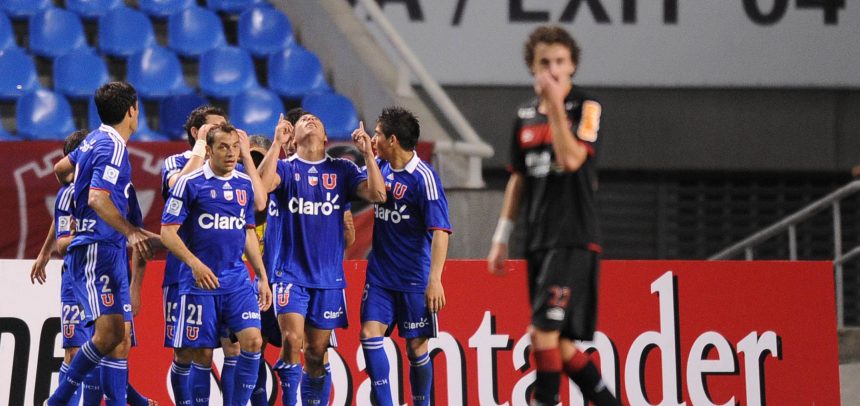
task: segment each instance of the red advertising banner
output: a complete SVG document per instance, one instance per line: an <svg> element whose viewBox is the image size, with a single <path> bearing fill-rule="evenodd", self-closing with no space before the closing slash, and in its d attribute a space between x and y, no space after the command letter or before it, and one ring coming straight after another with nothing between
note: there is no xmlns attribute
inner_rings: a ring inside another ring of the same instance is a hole
<svg viewBox="0 0 860 406"><path fill-rule="evenodd" d="M583 350L591 351L609 386L630 405L839 405L839 378L832 264L822 262L603 261L601 273L598 330L593 342L578 343ZM440 314L440 336L431 342L435 374L434 397L437 405L525 405L534 374L526 328L529 319L524 262L512 261L512 274L502 279L487 274L485 261L447 261L444 279L448 305ZM48 287L31 286L28 279L30 261L0 261L0 335L0 361L0 387L0 404L6 403L5 393L27 405L44 398L55 383L61 355L58 316L58 263L52 263ZM168 377L172 351L164 349L160 283L163 263L150 263L144 289L144 308L136 319L139 347L134 349L129 363L132 384L162 404L171 404ZM346 261L349 328L337 331L339 347L329 353L334 379L331 405L369 405L369 384L358 339L364 261ZM403 340L396 338L384 342L392 367L390 380L401 404L409 403L408 364ZM583 400L574 384L562 385L562 404L583 405ZM279 387L270 373L267 384L270 396L280 404ZM275 362L278 349L268 348L265 357L270 366ZM218 383L213 376L212 402L219 403ZM216 350L216 374L223 360Z"/></svg>
<svg viewBox="0 0 860 406"><path fill-rule="evenodd" d="M25 142L0 142L0 154L5 157L0 163L0 205L4 210L4 216L0 216L0 229L5 230L0 235L0 258L33 258L37 256L51 222L54 203L59 185L53 173L53 166L62 156L62 142L29 141ZM163 206L160 173L165 157L188 150L187 142L132 142L128 147L133 180L142 208L145 228L158 233ZM348 254L349 258L365 258L370 248L370 231L372 227L372 211L355 212L359 239ZM431 162L434 144L430 142L420 142L415 149L426 162Z"/></svg>

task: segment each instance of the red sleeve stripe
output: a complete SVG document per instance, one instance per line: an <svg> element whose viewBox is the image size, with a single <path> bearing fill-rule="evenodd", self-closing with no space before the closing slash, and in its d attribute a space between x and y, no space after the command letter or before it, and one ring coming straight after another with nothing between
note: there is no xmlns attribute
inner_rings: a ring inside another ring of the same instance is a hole
<svg viewBox="0 0 860 406"><path fill-rule="evenodd" d="M445 232L449 234L453 234L453 231L450 229L438 227L431 227L427 229L431 231L438 230L440 230Z"/></svg>

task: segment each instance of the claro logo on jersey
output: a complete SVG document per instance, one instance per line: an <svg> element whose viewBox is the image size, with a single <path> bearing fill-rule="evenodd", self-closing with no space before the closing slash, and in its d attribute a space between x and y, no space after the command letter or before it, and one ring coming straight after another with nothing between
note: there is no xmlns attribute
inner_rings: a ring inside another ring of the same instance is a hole
<svg viewBox="0 0 860 406"><path fill-rule="evenodd" d="M322 215L326 216L331 215L334 211L339 210L341 206L337 202L339 199L339 195L335 194L332 198L332 193L326 193L326 201L322 202L307 200L300 197L298 198L294 197L289 200L288 205L288 210L292 213L307 215Z"/></svg>
<svg viewBox="0 0 860 406"><path fill-rule="evenodd" d="M206 213L201 214L198 218L198 224L203 229L228 230L235 230L244 229L246 225L244 209L242 209L239 217L222 215L217 213L214 214Z"/></svg>
<svg viewBox="0 0 860 406"><path fill-rule="evenodd" d="M400 221L410 219L410 215L406 212L407 206L405 204L398 207L397 203L395 201L393 210L380 205L374 205L374 217L382 221L387 221L396 224L400 223Z"/></svg>

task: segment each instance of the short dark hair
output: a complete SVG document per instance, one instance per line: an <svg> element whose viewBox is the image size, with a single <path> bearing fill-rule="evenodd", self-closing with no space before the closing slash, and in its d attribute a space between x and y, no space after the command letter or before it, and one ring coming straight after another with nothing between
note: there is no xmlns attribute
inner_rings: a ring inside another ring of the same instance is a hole
<svg viewBox="0 0 860 406"><path fill-rule="evenodd" d="M527 68L531 69L534 61L534 50L538 43L555 44L560 44L566 47L570 52L571 59L574 65L578 65L581 50L575 40L564 28L554 25L547 25L539 27L532 31L524 45L524 57Z"/></svg>
<svg viewBox="0 0 860 406"><path fill-rule="evenodd" d="M261 148L268 151L272 144L272 141L268 138L264 136L260 135L249 136L249 141L252 148L257 147ZM255 167L259 167L262 161L265 157L264 153L255 150L251 150L250 153L253 161L255 165Z"/></svg>
<svg viewBox="0 0 860 406"><path fill-rule="evenodd" d="M299 107L291 109L287 112L285 117L291 124L295 125L298 120L304 115L310 113Z"/></svg>
<svg viewBox="0 0 860 406"><path fill-rule="evenodd" d="M99 117L102 123L109 125L115 125L121 123L125 117L128 110L138 102L136 90L132 85L126 82L114 81L103 85L96 90L94 98Z"/></svg>
<svg viewBox="0 0 860 406"><path fill-rule="evenodd" d="M80 129L69 134L65 139L64 143L63 152L64 156L68 155L78 147L81 142L85 139L88 134L88 130Z"/></svg>
<svg viewBox="0 0 860 406"><path fill-rule="evenodd" d="M228 123L222 123L212 128L207 134L207 138L206 141L208 146L213 147L214 142L215 138L215 134L219 132L230 133L236 131L235 127Z"/></svg>
<svg viewBox="0 0 860 406"><path fill-rule="evenodd" d="M384 136L388 139L392 134L396 136L398 141L405 150L414 150L420 135L420 129L418 121L413 113L401 107L388 107L383 109L377 121Z"/></svg>
<svg viewBox="0 0 860 406"><path fill-rule="evenodd" d="M223 109L209 105L204 105L198 107L191 112L188 117L184 126L186 132L187 140L192 147L197 140L191 132L192 128L199 130L206 122L207 117L210 115L218 115L226 118L226 115Z"/></svg>

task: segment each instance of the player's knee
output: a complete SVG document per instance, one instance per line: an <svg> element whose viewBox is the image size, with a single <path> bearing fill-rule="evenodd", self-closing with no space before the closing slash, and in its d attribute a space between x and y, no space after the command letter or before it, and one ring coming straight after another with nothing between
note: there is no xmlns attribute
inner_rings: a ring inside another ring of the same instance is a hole
<svg viewBox="0 0 860 406"><path fill-rule="evenodd" d="M327 347L320 348L320 346L309 346L305 352L305 357L307 364L315 366L321 366L323 363L324 357Z"/></svg>
<svg viewBox="0 0 860 406"><path fill-rule="evenodd" d="M380 330L374 326L368 325L362 325L362 328L360 332L360 338L363 339L378 337L381 337L385 332L380 333L378 330Z"/></svg>
<svg viewBox="0 0 860 406"><path fill-rule="evenodd" d="M262 346L263 342L262 338L260 334L256 334L246 338L240 341L241 349L247 352L257 352L261 351Z"/></svg>
<svg viewBox="0 0 860 406"><path fill-rule="evenodd" d="M174 360L177 364L186 365L190 364L192 361L192 350L185 348L175 348L174 351Z"/></svg>
<svg viewBox="0 0 860 406"><path fill-rule="evenodd" d="M199 365L211 365L213 353L212 349L208 349L204 348L205 349L197 349L193 350L192 356L193 362Z"/></svg>
<svg viewBox="0 0 860 406"><path fill-rule="evenodd" d="M416 358L424 354L428 351L428 339L425 337L416 337L418 338L407 339L407 353L410 358Z"/></svg>
<svg viewBox="0 0 860 406"><path fill-rule="evenodd" d="M301 350L303 343L304 339L303 335L297 333L289 332L283 335L283 344L285 348L289 351L293 351L297 352Z"/></svg>

